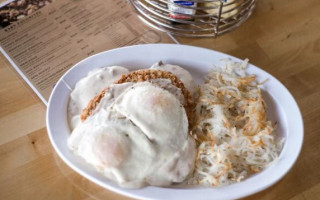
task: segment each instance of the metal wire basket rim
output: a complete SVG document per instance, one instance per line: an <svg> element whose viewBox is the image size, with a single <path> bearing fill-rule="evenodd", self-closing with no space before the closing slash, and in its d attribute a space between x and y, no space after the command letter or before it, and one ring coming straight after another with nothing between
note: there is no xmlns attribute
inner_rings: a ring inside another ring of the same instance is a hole
<svg viewBox="0 0 320 200"><path fill-rule="evenodd" d="M218 8L219 10L221 6L226 7L228 7L227 4L223 4L219 6L215 7L194 7L182 6L178 4L174 4L175 7L185 8L191 10L199 10L204 11L217 9L218 12ZM224 10L220 13L222 14L225 14L232 11L237 9L237 8L245 6L245 4L249 3L251 1L246 1L245 3L239 4L234 7L230 8L232 9ZM151 5L163 11L168 12L168 9L165 8L154 3L156 1L150 0L144 0L147 2ZM192 16L200 18L201 16L204 17L204 16L206 17L217 16L217 14L198 15L194 14L185 14L185 13L182 15L191 16ZM178 14L182 14L181 13L173 11L170 11L170 12ZM171 4L167 2L162 0L158 0L167 4ZM229 5L235 4L235 2L231 3ZM244 0L239 0L242 1Z"/></svg>
<svg viewBox="0 0 320 200"><path fill-rule="evenodd" d="M225 0L227 1L221 0L183 0L187 2L202 3L207 3L218 2L225 3L225 4L229 1L242 1L240 0ZM167 3L172 3L168 0L157 0L155 1L159 1Z"/></svg>
<svg viewBox="0 0 320 200"><path fill-rule="evenodd" d="M141 14L150 20L156 23L157 23L162 26L167 28L179 31L184 31L193 32L196 30L192 29L185 29L173 27L168 24L162 22L154 18L153 18L140 10L140 9L137 8L137 9L139 12ZM201 29L202 32L208 31L212 31L214 29L209 28L211 29ZM135 3L134 6L135 7L136 7ZM198 31L200 31L199 29Z"/></svg>
<svg viewBox="0 0 320 200"><path fill-rule="evenodd" d="M222 0L209 0L205 1L201 0L185 0L185 1L197 3L214 3L214 2L222 4L225 6L229 6L238 2L244 1L245 0L228 0L225 2ZM183 4L177 4L168 0L153 0L156 1L161 2L165 4L171 5L177 7L185 8L190 9L195 9L195 7L182 5ZM197 7L202 8L208 8L213 9L221 7L218 5L219 6L201 7L197 6ZM227 2L229 1L229 3Z"/></svg>
<svg viewBox="0 0 320 200"><path fill-rule="evenodd" d="M181 13L173 11L168 11L168 9L162 7L156 4L153 3L155 2L148 0L144 0L147 2L151 5L158 9L163 11L172 13L177 14L181 14ZM186 16L191 16L195 18L199 18L212 17L217 17L217 14L207 14L203 15L191 14L182 14Z"/></svg>
<svg viewBox="0 0 320 200"><path fill-rule="evenodd" d="M215 14L205 14L201 15L193 14L182 14L185 16L189 16L195 18L201 18L214 17L218 17L218 15L219 13ZM163 11L172 13L177 14L181 14L181 13L173 11L168 11L168 9L166 9L158 5L153 3L153 2L149 0L144 0L147 2L151 5L158 9ZM231 8L232 9L226 10L221 11L221 14L226 14L231 12L239 8L241 8L245 6L251 2L249 1L248 1L244 3ZM208 10L209 8L208 9L204 9L204 10ZM253 3L252 1L251 4ZM249 7L251 6L250 4Z"/></svg>
<svg viewBox="0 0 320 200"><path fill-rule="evenodd" d="M213 21L195 21L181 20L172 18L161 14L157 12L145 5L140 3L139 5L141 6L148 11L153 14L163 19L169 20L169 21L185 24L193 24L197 25L208 24L217 23L217 19ZM192 16L194 15L190 15L188 16Z"/></svg>
<svg viewBox="0 0 320 200"><path fill-rule="evenodd" d="M177 4L163 0L158 0L158 1L163 3L166 4L176 7L189 9L192 10L201 10L212 9L216 9L220 8L220 5L215 6L203 7L199 6L195 7L190 6L186 6L179 4ZM149 3L149 4L156 5L154 0L144 0ZM162 8L164 7L158 6Z"/></svg>

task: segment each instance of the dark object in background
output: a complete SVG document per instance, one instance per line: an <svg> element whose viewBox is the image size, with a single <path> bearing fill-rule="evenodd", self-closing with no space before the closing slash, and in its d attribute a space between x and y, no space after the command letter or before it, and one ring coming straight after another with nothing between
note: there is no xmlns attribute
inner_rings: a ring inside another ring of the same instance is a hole
<svg viewBox="0 0 320 200"><path fill-rule="evenodd" d="M17 21L22 18L29 15L39 9L51 3L56 0L18 0L11 2L4 6L0 8L0 28L3 28L9 25L13 22Z"/></svg>

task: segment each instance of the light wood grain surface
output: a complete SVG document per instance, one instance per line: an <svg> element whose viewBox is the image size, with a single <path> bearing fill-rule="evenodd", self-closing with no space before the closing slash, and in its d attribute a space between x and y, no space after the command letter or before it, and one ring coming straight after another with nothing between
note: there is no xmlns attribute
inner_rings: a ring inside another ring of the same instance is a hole
<svg viewBox="0 0 320 200"><path fill-rule="evenodd" d="M292 93L299 105L304 118L305 134L303 149L297 162L290 172L280 181L268 189L245 199L284 199L299 200L320 199L320 77L320 0L259 0L255 11L249 20L239 28L230 33L215 39L210 38L202 39L178 38L181 43L212 49L224 52L240 58L249 58L250 62L269 72L282 82ZM66 166L55 153L48 139L45 121L46 107L16 72L4 56L0 54L0 199L130 199L102 188L86 180Z"/></svg>

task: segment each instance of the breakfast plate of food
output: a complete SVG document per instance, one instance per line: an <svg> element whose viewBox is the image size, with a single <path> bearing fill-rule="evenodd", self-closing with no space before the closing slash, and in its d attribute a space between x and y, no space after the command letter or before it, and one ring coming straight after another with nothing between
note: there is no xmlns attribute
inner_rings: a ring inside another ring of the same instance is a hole
<svg viewBox="0 0 320 200"><path fill-rule="evenodd" d="M206 49L191 46L168 44L148 44L119 48L97 54L80 62L70 69L57 83L50 97L47 112L47 127L50 140L57 153L68 166L94 183L118 193L140 199L232 199L244 197L266 189L281 179L293 166L301 150L303 139L303 120L298 106L291 94L276 78L245 60L241 60L226 54Z"/></svg>

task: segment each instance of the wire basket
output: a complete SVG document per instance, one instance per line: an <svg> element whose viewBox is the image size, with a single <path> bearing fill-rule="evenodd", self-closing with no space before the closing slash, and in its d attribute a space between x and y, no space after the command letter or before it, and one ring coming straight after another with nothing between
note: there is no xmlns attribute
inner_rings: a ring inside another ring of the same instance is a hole
<svg viewBox="0 0 320 200"><path fill-rule="evenodd" d="M137 11L141 19L149 25L160 30L165 31L173 35L189 37L216 37L232 30L241 25L251 14L255 6L257 0L189 0L185 1L163 0L129 0Z"/></svg>

